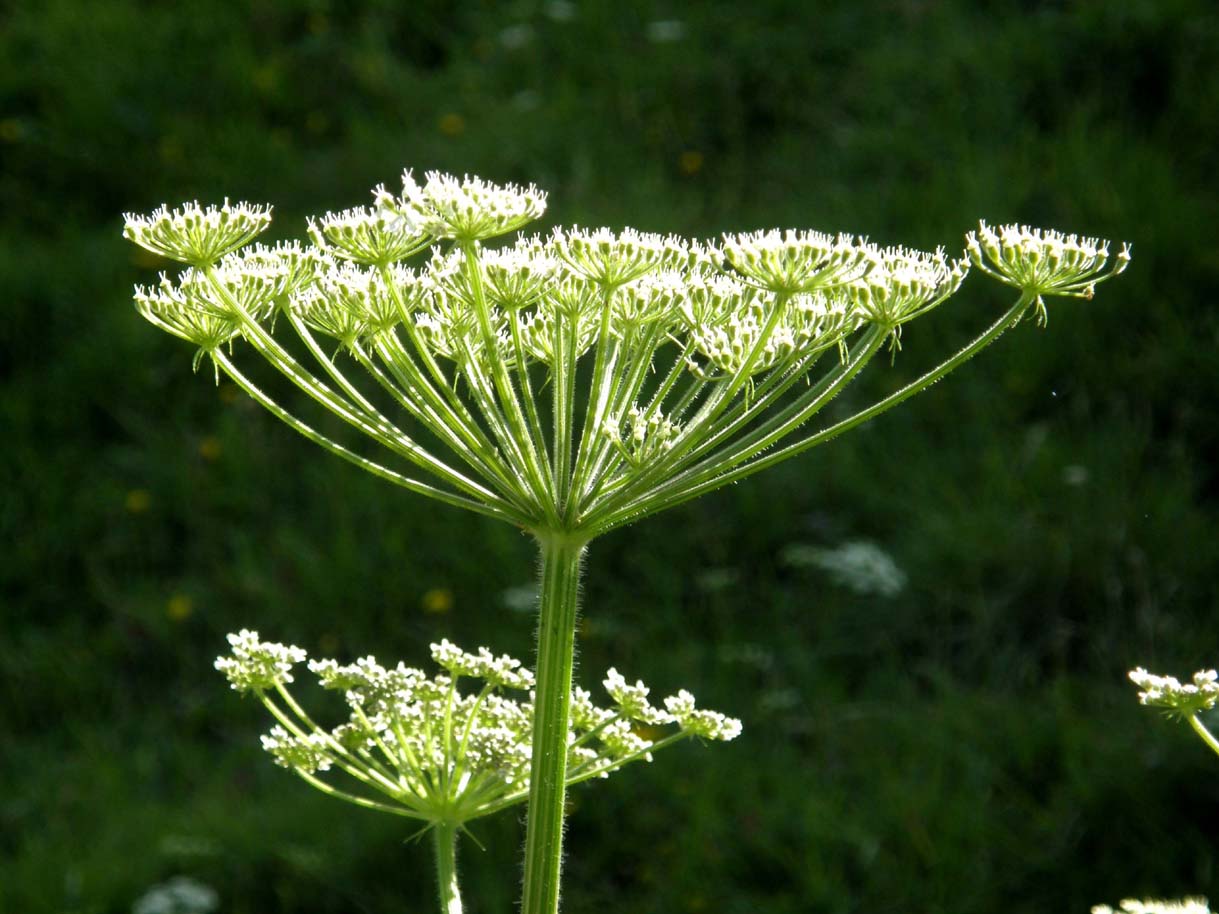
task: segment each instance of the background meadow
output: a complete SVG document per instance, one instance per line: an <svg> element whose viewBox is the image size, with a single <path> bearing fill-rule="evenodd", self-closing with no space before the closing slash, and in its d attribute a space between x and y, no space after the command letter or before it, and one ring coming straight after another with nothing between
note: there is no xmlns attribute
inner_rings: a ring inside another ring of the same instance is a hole
<svg viewBox="0 0 1219 914"><path fill-rule="evenodd" d="M1124 672L1136 664L1179 675L1219 663L1217 362L1219 14L1209 0L765 3L282 1L200 5L111 0L43 0L0 14L0 784L0 912L124 914L152 887L180 874L216 889L223 914L416 911L435 904L427 843L411 847L404 823L334 803L273 766L257 747L266 716L210 668L227 632L246 626L321 654L423 663L437 638L529 656L533 548L520 532L395 491L324 454L205 371L190 374L190 350L137 318L129 292L167 265L121 240L121 214L193 198L275 203L274 238L303 236L305 215L366 203L373 184L395 185L404 166L537 184L551 193L547 222L691 234L800 226L955 252L976 220L1025 222L1133 242L1134 264L1092 302L1052 301L1047 330L1025 324L933 390L862 430L746 482L595 542L590 559L577 679L594 690L610 664L667 694L683 686L746 724L729 746L684 745L609 781L574 790L565 884L566 910L639 912L1076 911L1131 895L1219 894L1219 768L1193 735L1138 707ZM948 306L908 329L895 365L881 359L847 395L853 404L897 387L986 324L1009 291L975 276ZM519 815L479 821L462 857L471 911L511 911L518 889Z"/></svg>

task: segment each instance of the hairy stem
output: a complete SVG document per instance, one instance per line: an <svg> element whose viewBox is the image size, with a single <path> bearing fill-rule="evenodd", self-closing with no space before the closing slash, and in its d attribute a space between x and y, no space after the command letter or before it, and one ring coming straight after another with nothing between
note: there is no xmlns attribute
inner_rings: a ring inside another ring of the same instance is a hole
<svg viewBox="0 0 1219 914"><path fill-rule="evenodd" d="M587 539L567 531L544 531L540 533L541 563L536 681L530 791L527 822L523 890L521 914L554 914L558 911L570 703L574 657L574 639L582 559Z"/></svg>
<svg viewBox="0 0 1219 914"><path fill-rule="evenodd" d="M437 872L438 889L441 914L461 914L463 910L456 868L456 855L457 825L450 822L436 823L432 830Z"/></svg>

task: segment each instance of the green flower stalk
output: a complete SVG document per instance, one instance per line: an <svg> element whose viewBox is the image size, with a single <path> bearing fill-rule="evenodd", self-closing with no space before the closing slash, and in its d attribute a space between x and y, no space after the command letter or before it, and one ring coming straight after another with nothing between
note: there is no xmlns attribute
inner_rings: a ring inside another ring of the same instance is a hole
<svg viewBox="0 0 1219 914"><path fill-rule="evenodd" d="M1047 296L1089 297L1095 284L1122 271L1130 258L1125 246L1113 258L1098 240L1011 226L972 233L964 256L879 246L856 237L807 231L764 231L701 242L634 231L563 229L492 249L485 242L522 228L545 211L542 191L430 173L421 185L407 172L400 195L377 187L371 207L324 215L308 224L312 245L243 246L266 227L269 211L243 204L202 210L196 205L126 218L128 239L190 266L181 275L136 293L137 308L153 323L197 346L196 365L204 358L285 423L323 447L399 487L521 527L536 538L541 556L536 685L522 913L554 914L558 907L575 629L584 549L595 537L739 480L847 431L934 384L1030 313L1044 321ZM813 419L887 344L895 356L904 327L956 293L972 264L1020 293L973 341L908 385L848 417L818 428ZM237 343L253 349L317 405L356 428L381 449L376 457L357 452L318 431L294 404L285 405L257 386L239 365ZM431 259L409 268L402 261L427 250Z"/></svg>
<svg viewBox="0 0 1219 914"><path fill-rule="evenodd" d="M442 914L460 914L462 908L456 868L456 841L466 823L525 801L529 794L534 703L510 697L505 692L528 692L536 684L532 673L507 654L496 658L486 647L471 655L446 640L431 645L432 660L444 671L432 677L402 664L387 669L370 656L344 666L331 659L309 661L308 666L323 689L343 693L349 718L332 729L319 726L289 691L293 667L307 660L304 649L261 640L256 632L245 630L227 637L232 651L214 663L238 692L255 694L278 723L262 738L263 748L282 766L322 792L361 807L419 820L433 836ZM653 753L690 737L726 741L740 735L740 722L713 711L696 708L693 696L684 690L663 700L663 709L652 706L644 683L629 684L612 668L603 683L615 707L599 708L584 689L572 690L565 787L608 775L635 761L652 761ZM338 787L331 780L340 773L351 786ZM646 739L636 728L647 727Z"/></svg>

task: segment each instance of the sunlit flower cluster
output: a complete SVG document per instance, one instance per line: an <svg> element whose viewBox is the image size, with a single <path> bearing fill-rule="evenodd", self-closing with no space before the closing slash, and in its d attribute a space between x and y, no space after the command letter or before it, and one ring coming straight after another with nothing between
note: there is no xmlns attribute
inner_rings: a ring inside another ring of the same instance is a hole
<svg viewBox="0 0 1219 914"><path fill-rule="evenodd" d="M999 281L1018 288L1038 297L1037 310L1039 320L1044 323L1046 315L1040 296L1067 296L1091 299L1097 283L1123 272L1130 261L1130 248L1126 243L1110 261L1109 244L1103 240L1018 225L1009 225L993 228L981 221L978 230L966 235L967 253L976 267Z"/></svg>
<svg viewBox="0 0 1219 914"><path fill-rule="evenodd" d="M1126 899L1121 901L1117 909L1107 905L1097 905L1092 908L1092 914L1210 914L1209 904L1206 898L1197 897L1178 900L1144 900Z"/></svg>
<svg viewBox="0 0 1219 914"><path fill-rule="evenodd" d="M368 265L380 265L404 260L420 251L433 241L433 236L418 222L384 204L369 208L357 208L335 213L330 213L309 222L309 236L317 247L341 258Z"/></svg>
<svg viewBox="0 0 1219 914"><path fill-rule="evenodd" d="M1141 667L1129 672L1129 677L1140 689L1139 700L1142 705L1165 709L1174 714L1185 717L1213 708L1219 700L1219 672L1213 669L1196 672L1190 682L1184 684L1174 677L1154 675Z"/></svg>
<svg viewBox="0 0 1219 914"><path fill-rule="evenodd" d="M302 648L262 641L256 631L242 629L239 633L227 635L231 651L229 655L217 658L215 668L224 674L234 689L242 692L271 689L279 685L293 682L292 668L306 659L306 653Z"/></svg>
<svg viewBox="0 0 1219 914"><path fill-rule="evenodd" d="M794 230L728 234L713 243L626 229L560 228L492 249L484 241L516 231L545 212L546 197L540 190L430 172L421 185L407 171L399 196L377 187L372 206L325 214L308 222L309 245L239 248L267 226L270 209L243 204L158 210L148 217L128 216L126 235L137 243L193 266L135 294L137 307L149 321L197 346L196 363L205 355L268 410L331 451L404 487L532 529L561 516L599 533L640 516L651 501L668 505L691 493L769 463L774 444L804 431L805 423L857 375L887 339L895 352L903 327L955 294L973 264L1025 293L1013 316L1033 308L1044 318L1044 295L1091 295L1093 284L1122 270L1130 256L1124 247L1111 267L1104 242L1019 226L981 227L968 236L968 257L877 245L856 236ZM235 362L235 342L248 342L305 394L438 483L427 482L359 455L316 430L247 379ZM1009 315L914 387L928 386L1014 322ZM313 367L271 333L281 314L303 341ZM372 392L352 381L337 355L345 354L372 377ZM387 399L431 436L423 440L379 406ZM413 268L402 262L427 249L432 255Z"/></svg>
<svg viewBox="0 0 1219 914"><path fill-rule="evenodd" d="M459 242L473 242L513 232L540 217L546 209L546 194L534 186L497 185L469 175L461 179L438 172L427 172L423 186L417 183L409 170L403 174L403 192L397 200L379 187L375 193L379 203L436 238L454 239Z"/></svg>
<svg viewBox="0 0 1219 914"><path fill-rule="evenodd" d="M349 717L336 727L320 727L287 690L293 667L307 659L302 648L262 641L255 632L245 630L229 637L232 652L215 663L236 690L256 693L278 722L262 739L263 748L281 765L327 793L367 807L432 821L463 822L524 800L530 777L533 718L532 698L512 697L507 692L528 693L535 687L533 673L512 657L492 654L486 647L469 654L447 640L431 645L432 659L443 671L432 676L403 664L386 668L370 656L345 665L331 659L311 660L307 665L323 689L343 694ZM640 682L630 685L612 668L604 681L613 706L597 707L588 692L577 688L573 694L567 777L569 784L606 776L635 761L651 759L653 752L687 737L729 741L740 733L740 722L713 711L696 708L693 697L683 690L665 700L663 711L648 704L649 689ZM342 789L319 776L342 773L354 784ZM636 730L637 724L649 727L646 736ZM658 735L660 727L674 728Z"/></svg>
<svg viewBox="0 0 1219 914"><path fill-rule="evenodd" d="M930 253L896 247L881 250L872 268L864 277L846 286L846 293L861 318L896 327L926 312L957 291L969 271L969 262L964 258L949 261L943 249Z"/></svg>
<svg viewBox="0 0 1219 914"><path fill-rule="evenodd" d="M249 243L269 226L271 219L271 208L241 203L231 206L227 200L221 207L209 206L205 208L196 203L189 203L172 210L163 205L147 216L129 213L125 215L124 236L140 246L174 260L188 264L201 265L212 263L224 255Z"/></svg>
<svg viewBox="0 0 1219 914"><path fill-rule="evenodd" d="M873 247L848 235L834 236L813 231L771 231L724 236L723 251L729 264L746 278L771 291L782 293L808 292L846 283L866 276L876 263L876 252Z"/></svg>

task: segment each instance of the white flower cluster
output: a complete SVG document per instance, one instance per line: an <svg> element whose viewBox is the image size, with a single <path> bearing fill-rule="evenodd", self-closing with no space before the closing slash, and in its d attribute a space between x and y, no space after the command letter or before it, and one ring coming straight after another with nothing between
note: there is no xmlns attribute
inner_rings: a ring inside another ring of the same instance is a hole
<svg viewBox="0 0 1219 914"><path fill-rule="evenodd" d="M1200 897L1195 897L1179 900L1144 900L1126 899L1121 901L1117 909L1107 905L1096 905L1091 910L1093 914L1210 914L1208 899Z"/></svg>
<svg viewBox="0 0 1219 914"><path fill-rule="evenodd" d="M219 896L215 889L190 877L176 876L163 883L156 884L139 897L131 909L131 914L210 914L219 906Z"/></svg>
<svg viewBox="0 0 1219 914"><path fill-rule="evenodd" d="M136 288L136 307L150 322L196 346L195 368L205 355L253 398L309 439L395 484L533 530L562 516L599 533L738 478L826 439L811 420L867 365L887 339L896 353L904 325L941 304L959 288L972 263L1023 293L976 341L874 408L887 410L959 365L1030 309L1045 318L1044 294L1090 296L1094 284L1126 267L1128 248L1112 259L1104 242L1025 227L981 225L968 239L968 257L876 245L861 237L788 229L727 235L713 243L627 229L565 227L489 249L486 241L518 230L545 212L546 195L537 189L429 172L421 184L406 171L400 195L378 187L371 206L326 214L309 222L309 245L241 248L268 225L269 210L242 204L203 208L197 204L126 218L129 239L191 265L153 288ZM234 343L247 342L302 393L388 451L389 463L341 443L273 397L238 368ZM282 345L273 328L282 317L304 347ZM350 362L368 373L362 384L346 375ZM428 249L427 262L408 268L403 261Z"/></svg>
<svg viewBox="0 0 1219 914"><path fill-rule="evenodd" d="M548 239L524 238L506 249L481 252L473 264L462 249L434 258L420 275L397 265L442 238L473 242L516 230L545 212L544 192L430 172L422 186L407 171L397 198L379 186L373 206L331 213L309 222L310 250L294 245L232 254L267 227L270 209L242 204L203 208L196 204L126 218L126 237L147 248L200 267L152 289L137 288L136 306L149 321L211 353L241 336L246 322L273 318L276 304L288 303L310 329L331 336L349 348L367 338L405 325L433 354L467 366L470 359L514 365L523 356L554 367L557 328L566 318L576 322L577 355L593 345L601 331L620 340L642 327L654 327L654 346L686 333L693 351L686 364L702 380L724 380L745 369L752 375L774 370L835 345L865 322L894 330L954 294L968 271L968 260L901 248L881 248L851 236L775 230L724 236L720 246L628 229L556 229ZM1094 239L1019 226L991 228L984 223L967 237L969 258L982 270L1009 284L1040 294L1091 295L1093 284L1124 269L1130 255L1125 247L1107 273L1108 246ZM493 331L491 342L475 331L480 307ZM603 326L602 297L610 309Z"/></svg>
<svg viewBox="0 0 1219 914"><path fill-rule="evenodd" d="M431 646L432 659L455 678L464 676L483 679L493 686L521 690L531 689L534 684L534 674L529 670L522 667L521 662L505 654L497 658L485 647L480 648L477 654L467 653L445 639Z"/></svg>
<svg viewBox="0 0 1219 914"><path fill-rule="evenodd" d="M210 206L203 208L197 202L185 204L173 210L164 205L147 216L125 213L124 237L146 249L177 261L198 266L211 264L226 254L248 244L271 224L270 207L240 203L232 205L227 201L220 207Z"/></svg>
<svg viewBox="0 0 1219 914"><path fill-rule="evenodd" d="M603 426L603 431L631 466L642 466L656 459L670 448L680 432L680 426L658 412L648 413L636 406L632 406L622 420L608 419Z"/></svg>
<svg viewBox="0 0 1219 914"><path fill-rule="evenodd" d="M511 311L536 304L559 274L560 262L554 258L536 237L520 241L512 247L483 253L481 264L488 294L494 304L505 311Z"/></svg>
<svg viewBox="0 0 1219 914"><path fill-rule="evenodd" d="M503 690L528 691L534 687L534 675L514 658L481 648L472 654L445 640L431 645L432 658L445 672L432 676L402 664L388 669L369 656L344 666L331 659L311 660L308 665L324 689L344 694L349 719L330 730L315 725L283 687L291 680L290 667L306 658L303 649L262 642L254 631L229 636L232 653L215 663L237 689L256 692L279 722L261 740L278 765L292 770L325 791L358 804L432 821L473 819L525 799L528 790L533 728L533 702L506 697ZM665 700L663 711L648 704L648 688L640 681L631 686L612 668L604 681L616 707L598 708L584 689L573 690L568 770L568 783L606 776L633 761L650 760L654 750L690 736L727 741L740 733L740 722L713 711L696 709L693 697L685 690ZM357 783L357 793L339 790L318 775L345 773ZM652 729L677 724L677 729L654 741ZM649 728L646 734L635 731L640 725ZM474 683L463 692L461 682Z"/></svg>
<svg viewBox="0 0 1219 914"><path fill-rule="evenodd" d="M730 741L739 735L742 729L740 721L717 712L696 708L694 695L683 689L663 700L664 711L652 706L648 699L650 690L639 680L632 686L612 667L607 673L604 686L617 705L621 717L651 726L678 724L682 732L708 739Z"/></svg>
<svg viewBox="0 0 1219 914"><path fill-rule="evenodd" d="M737 719L728 717L719 712L696 708L694 696L685 690L680 690L675 696L666 697L664 701L666 712L684 731L703 738L721 741L729 741L739 736L742 730L741 722Z"/></svg>
<svg viewBox="0 0 1219 914"><path fill-rule="evenodd" d="M217 658L215 668L224 674L234 689L242 692L266 690L293 681L292 667L306 659L306 652L300 648L261 640L257 632L250 630L242 630L236 634L228 634L227 639L231 647L230 655Z"/></svg>
<svg viewBox="0 0 1219 914"><path fill-rule="evenodd" d="M546 194L532 184L524 188L514 185L497 185L469 175L461 179L438 172L427 172L424 185L418 185L409 170L403 173L403 194L396 200L380 187L376 190L377 202L435 238L453 239L459 242L473 242L513 232L542 216L546 207Z"/></svg>
<svg viewBox="0 0 1219 914"><path fill-rule="evenodd" d="M201 358L241 336L245 321L260 322L274 317L276 306L303 290L311 290L319 279L329 276L335 265L330 257L316 248L310 249L293 242L269 247L259 244L225 255L206 269L190 267L172 279L163 272L157 287L137 287L134 296L137 310L147 319L164 330L197 346L196 368Z"/></svg>
<svg viewBox="0 0 1219 914"><path fill-rule="evenodd" d="M942 249L929 253L897 247L881 250L873 267L867 274L845 287L847 296L860 316L877 323L896 327L926 312L957 291L969 270L969 261L963 258L950 261Z"/></svg>
<svg viewBox="0 0 1219 914"><path fill-rule="evenodd" d="M807 292L847 283L867 276L876 261L875 249L847 235L834 236L813 231L769 231L724 236L723 251L730 265L746 278L771 291L788 294Z"/></svg>
<svg viewBox="0 0 1219 914"><path fill-rule="evenodd" d="M789 544L783 551L782 558L786 564L796 567L816 567L826 572L835 583L848 588L859 594L894 597L906 587L907 576L890 554L875 543L867 540L850 540L831 548L824 548L802 543Z"/></svg>
<svg viewBox="0 0 1219 914"><path fill-rule="evenodd" d="M1138 697L1141 704L1165 709L1172 713L1186 717L1214 708L1219 699L1219 672L1213 669L1196 672L1192 678L1192 682L1183 684L1174 677L1154 675L1142 668L1137 668L1129 673L1129 677L1141 690Z"/></svg>
<svg viewBox="0 0 1219 914"><path fill-rule="evenodd" d="M352 263L344 263L320 276L316 282L290 298L288 305L292 312L299 315L310 328L333 338L350 349L366 338L391 329L401 321L400 300L412 300L406 297L417 282L409 269L395 265L389 269L388 280L380 271L365 269Z"/></svg>
<svg viewBox="0 0 1219 914"><path fill-rule="evenodd" d="M378 205L371 208L355 208L336 213L328 213L319 219L309 221L309 236L317 247L330 253L336 257L367 265L384 265L404 260L425 248L434 240L433 236L413 220L386 205Z"/></svg>
<svg viewBox="0 0 1219 914"><path fill-rule="evenodd" d="M1017 225L1007 225L993 228L981 221L978 230L966 236L968 254L975 266L995 279L1040 297L1044 295L1070 296L1092 299L1096 283L1122 273L1130 261L1130 245L1124 244L1109 266L1109 244L1099 239ZM1044 305L1038 305L1039 318L1044 322Z"/></svg>
<svg viewBox="0 0 1219 914"><path fill-rule="evenodd" d="M276 763L282 767L299 770L309 773L329 770L331 766L331 758L328 750L330 742L324 734L317 732L300 735L292 735L282 726L277 725L261 738L262 748L273 756Z"/></svg>

